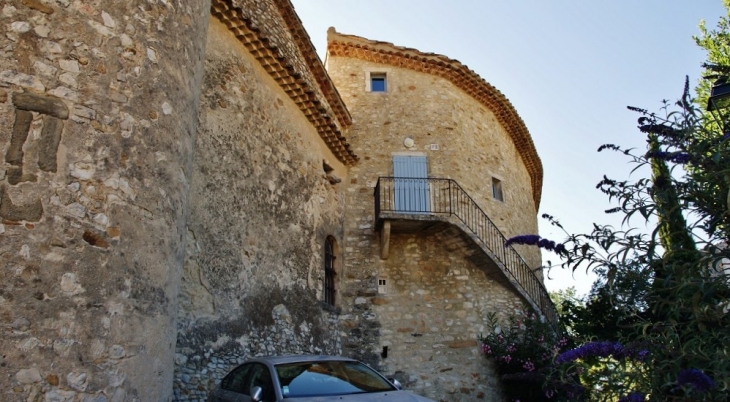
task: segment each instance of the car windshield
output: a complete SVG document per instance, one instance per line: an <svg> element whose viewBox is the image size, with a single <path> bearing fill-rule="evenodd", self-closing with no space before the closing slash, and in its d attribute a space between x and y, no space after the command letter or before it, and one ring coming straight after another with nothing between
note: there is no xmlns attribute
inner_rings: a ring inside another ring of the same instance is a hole
<svg viewBox="0 0 730 402"><path fill-rule="evenodd" d="M390 391L395 390L395 387L367 366L361 363L352 361L319 361L315 362L303 362L277 365L276 369L282 390L282 395L286 398L337 395Z"/></svg>

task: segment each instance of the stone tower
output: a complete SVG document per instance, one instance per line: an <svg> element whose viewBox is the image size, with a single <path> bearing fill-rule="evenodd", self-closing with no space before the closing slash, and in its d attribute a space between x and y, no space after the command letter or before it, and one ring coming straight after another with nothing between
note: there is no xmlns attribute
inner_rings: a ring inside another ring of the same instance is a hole
<svg viewBox="0 0 730 402"><path fill-rule="evenodd" d="M183 257L198 99L203 68L202 62L210 1L32 1L10 0L1 4L0 71L0 264L0 332L2 400L79 400L102 396L108 400L168 400L171 394L176 331L174 326Z"/></svg>
<svg viewBox="0 0 730 402"><path fill-rule="evenodd" d="M531 272L541 265L539 250L504 248L505 237L537 231L536 215L541 194L542 168L528 131L510 103L499 91L457 61L441 56L350 35L339 34L331 28L328 34L327 68L353 118L350 140L361 161L350 170L345 233L348 246L345 267L346 282L343 294L343 350L400 377L402 383L433 399L474 400L489 394L488 401L499 397L495 377L480 355L476 337L487 330L487 313L496 312L503 317L533 308L555 317L540 276Z"/></svg>

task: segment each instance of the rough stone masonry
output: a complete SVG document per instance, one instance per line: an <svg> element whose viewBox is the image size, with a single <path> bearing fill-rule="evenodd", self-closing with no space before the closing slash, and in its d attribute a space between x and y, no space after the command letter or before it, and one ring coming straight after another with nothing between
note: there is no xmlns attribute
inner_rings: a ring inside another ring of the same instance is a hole
<svg viewBox="0 0 730 402"><path fill-rule="evenodd" d="M207 1L147 1L9 0L0 5L0 230L0 399L8 401L82 401L165 400L170 399L176 334L174 323L186 232L185 223L202 67L202 59L210 5Z"/></svg>

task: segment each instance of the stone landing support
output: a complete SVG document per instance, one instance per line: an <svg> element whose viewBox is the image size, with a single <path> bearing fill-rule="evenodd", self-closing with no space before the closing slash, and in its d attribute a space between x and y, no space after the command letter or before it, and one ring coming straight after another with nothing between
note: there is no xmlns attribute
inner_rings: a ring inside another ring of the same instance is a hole
<svg viewBox="0 0 730 402"><path fill-rule="evenodd" d="M210 5L208 0L127 0L123 1L75 0L10 0L0 3L0 225L0 401L76 400L113 401L152 401L171 400L177 299L183 255L190 170L196 130L197 103Z"/></svg>
<svg viewBox="0 0 730 402"><path fill-rule="evenodd" d="M387 260L389 256L390 237L391 229L391 222L386 220L383 223L380 233L380 259Z"/></svg>

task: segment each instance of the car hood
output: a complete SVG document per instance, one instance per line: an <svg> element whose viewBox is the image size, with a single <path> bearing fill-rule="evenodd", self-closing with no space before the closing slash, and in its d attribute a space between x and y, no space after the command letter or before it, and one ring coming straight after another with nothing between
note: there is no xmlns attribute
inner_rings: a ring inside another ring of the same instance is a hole
<svg viewBox="0 0 730 402"><path fill-rule="evenodd" d="M365 402L435 402L432 400L415 394L409 391L392 391L388 392L368 393L345 395L322 396L316 397L290 398L286 398L285 401L300 402L329 402L333 401L348 402L352 401Z"/></svg>

